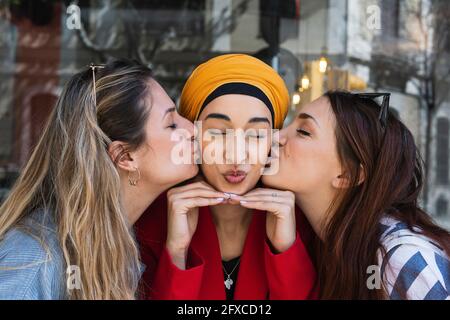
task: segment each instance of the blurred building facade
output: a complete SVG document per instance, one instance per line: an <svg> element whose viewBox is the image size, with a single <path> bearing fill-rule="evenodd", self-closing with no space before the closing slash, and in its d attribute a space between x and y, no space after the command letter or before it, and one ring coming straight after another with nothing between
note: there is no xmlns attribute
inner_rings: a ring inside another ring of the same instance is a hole
<svg viewBox="0 0 450 320"><path fill-rule="evenodd" d="M343 89L355 91L392 91L391 106L402 121L410 128L423 155L427 155L428 166L427 195L422 201L427 210L441 223L450 229L450 159L449 125L450 119L449 75L450 47L448 22L450 11L448 1L442 0L198 0L132 1L116 0L36 1L20 1L0 7L0 199L5 196L18 173L27 159L45 120L66 80L74 73L92 62L101 63L113 57L129 57L138 59L152 67L157 78L176 102L187 76L198 64L216 55L231 52L243 52L257 56L277 69L286 82L292 98L291 110L286 122L290 120L300 106L311 101L331 89Z"/></svg>

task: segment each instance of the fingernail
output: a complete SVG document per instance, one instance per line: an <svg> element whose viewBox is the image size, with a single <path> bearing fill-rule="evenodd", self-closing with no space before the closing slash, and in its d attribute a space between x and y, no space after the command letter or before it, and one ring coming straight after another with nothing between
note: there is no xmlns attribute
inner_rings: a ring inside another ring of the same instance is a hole
<svg viewBox="0 0 450 320"><path fill-rule="evenodd" d="M224 201L224 198L216 198L217 201Z"/></svg>
<svg viewBox="0 0 450 320"><path fill-rule="evenodd" d="M243 200L242 200L239 202L244 204L248 202L247 201Z"/></svg>

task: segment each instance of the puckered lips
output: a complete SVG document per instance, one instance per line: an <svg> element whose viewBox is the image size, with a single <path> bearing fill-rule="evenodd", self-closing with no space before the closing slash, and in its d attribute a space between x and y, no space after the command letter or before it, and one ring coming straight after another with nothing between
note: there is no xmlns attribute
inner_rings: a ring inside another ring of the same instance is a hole
<svg viewBox="0 0 450 320"><path fill-rule="evenodd" d="M241 170L228 170L224 175L224 177L227 181L228 183L233 184L237 184L242 182L246 178L247 174L245 171Z"/></svg>

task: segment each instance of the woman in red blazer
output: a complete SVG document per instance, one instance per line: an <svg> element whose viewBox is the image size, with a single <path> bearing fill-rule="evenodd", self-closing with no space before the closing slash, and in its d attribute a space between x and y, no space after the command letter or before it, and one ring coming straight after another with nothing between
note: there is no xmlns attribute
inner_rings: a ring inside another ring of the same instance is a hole
<svg viewBox="0 0 450 320"><path fill-rule="evenodd" d="M218 238L209 208L205 207L200 208L198 225L189 249L185 270L179 268L174 264L166 247L167 225L167 203L166 194L162 194L151 206L137 223L137 234L141 247L142 260L146 266L143 279L143 296L148 299L181 299L222 300L226 299L226 293L224 289L224 275L221 264L221 256ZM259 212L255 212L253 221L249 229L240 264L234 296L234 300L257 299L309 299L316 298L316 292L311 290L316 275L302 243L309 245L315 236L303 214L296 209L297 227L300 238L292 249L280 255L273 254L267 244L265 232L264 215Z"/></svg>
<svg viewBox="0 0 450 320"><path fill-rule="evenodd" d="M289 98L283 81L273 69L257 59L244 55L225 55L213 59L198 67L187 81L181 97L180 113L192 121L199 120L201 124L201 169L203 181L198 181L169 190L166 198L160 198L137 223L137 234L141 247L141 255L146 267L143 280L145 297L155 299L304 299L314 297L315 271L303 241L308 237L310 229L302 215L295 210L295 199L292 192L265 188L255 188L264 172L265 166L272 144L271 129L281 127L286 114Z"/></svg>

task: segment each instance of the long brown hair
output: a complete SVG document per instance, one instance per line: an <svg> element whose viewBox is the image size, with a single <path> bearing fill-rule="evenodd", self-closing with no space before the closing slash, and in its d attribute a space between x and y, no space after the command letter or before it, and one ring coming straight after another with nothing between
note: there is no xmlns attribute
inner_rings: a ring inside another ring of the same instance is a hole
<svg viewBox="0 0 450 320"><path fill-rule="evenodd" d="M333 201L329 209L329 215L326 223L323 242L319 244L317 254L320 292L323 299L385 299L384 289L369 289L366 284L368 277L367 268L372 265L378 265L377 250L383 250L380 242L381 230L379 226L380 219L386 214L406 223L411 230L415 226L420 228L424 234L440 245L446 252L450 254L450 234L435 224L427 213L418 207L418 198L421 190L423 179L422 161L411 133L404 124L389 112L387 125L384 131L378 118L381 106L372 99L345 92L335 91L324 94L329 100L336 119L335 129L337 152L345 173L350 181L350 187L342 190Z"/></svg>
<svg viewBox="0 0 450 320"><path fill-rule="evenodd" d="M145 141L145 124L150 112L149 82L152 70L136 62L125 60L114 60L96 71L96 83L93 83L92 69L88 68L72 77L66 85L30 158L6 200L0 208L0 241L10 229L24 225L24 219L36 210L41 209L51 215L56 225L58 237L66 267L74 265L80 269L81 289L67 290L67 297L71 299L134 299L140 277L139 252L132 229L128 222L120 201L120 181L118 171L107 150L109 144L116 140L126 143L126 152L139 148ZM42 241L44 235L35 234ZM95 100L93 84L97 92Z"/></svg>

